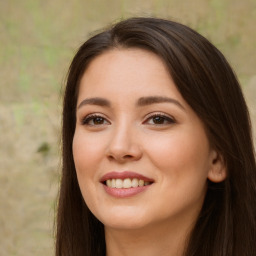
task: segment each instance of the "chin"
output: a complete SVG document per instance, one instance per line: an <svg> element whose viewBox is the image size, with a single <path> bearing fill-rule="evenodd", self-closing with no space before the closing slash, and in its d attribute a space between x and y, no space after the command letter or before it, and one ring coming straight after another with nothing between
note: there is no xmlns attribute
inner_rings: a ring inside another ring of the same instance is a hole
<svg viewBox="0 0 256 256"><path fill-rule="evenodd" d="M112 211L98 215L94 215L105 225L103 226L116 229L138 229L142 228L148 224L145 215L136 211L126 211L126 213L123 209L122 211L118 211L112 210Z"/></svg>
<svg viewBox="0 0 256 256"><path fill-rule="evenodd" d="M125 220L119 219L121 220L111 221L107 221L103 222L104 226L112 229L121 230L136 230L144 228L144 227L148 225L146 225L145 221L141 221L137 220L133 221L127 220L129 221Z"/></svg>

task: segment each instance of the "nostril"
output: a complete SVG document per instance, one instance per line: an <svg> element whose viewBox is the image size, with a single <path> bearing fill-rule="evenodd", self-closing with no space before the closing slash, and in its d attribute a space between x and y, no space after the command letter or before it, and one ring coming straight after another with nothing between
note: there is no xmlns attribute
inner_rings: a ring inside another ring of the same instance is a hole
<svg viewBox="0 0 256 256"><path fill-rule="evenodd" d="M126 155L122 158L129 158L127 159L132 158L134 157L131 155Z"/></svg>
<svg viewBox="0 0 256 256"><path fill-rule="evenodd" d="M113 160L122 161L132 159L135 157L131 155L122 155L124 156L120 155L110 155L107 157L111 160Z"/></svg>

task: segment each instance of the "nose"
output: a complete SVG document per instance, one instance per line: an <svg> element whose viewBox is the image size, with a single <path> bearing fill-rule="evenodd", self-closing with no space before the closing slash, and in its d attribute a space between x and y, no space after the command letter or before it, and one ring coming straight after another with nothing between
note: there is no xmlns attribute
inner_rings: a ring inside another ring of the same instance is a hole
<svg viewBox="0 0 256 256"><path fill-rule="evenodd" d="M142 156L142 148L140 144L140 141L138 132L130 126L124 124L112 130L112 136L111 136L107 151L107 156L110 161L116 161L120 163L125 163L128 161L134 161L139 160Z"/></svg>

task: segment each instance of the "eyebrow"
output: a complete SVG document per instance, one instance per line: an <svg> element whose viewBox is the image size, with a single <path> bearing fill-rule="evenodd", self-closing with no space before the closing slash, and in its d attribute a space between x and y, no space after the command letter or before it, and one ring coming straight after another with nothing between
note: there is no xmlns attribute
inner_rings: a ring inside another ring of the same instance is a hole
<svg viewBox="0 0 256 256"><path fill-rule="evenodd" d="M106 107L110 107L111 105L110 101L107 100L103 98L96 97L94 98L89 98L85 99L79 104L78 109L85 105L96 105Z"/></svg>
<svg viewBox="0 0 256 256"><path fill-rule="evenodd" d="M172 98L160 96L149 96L147 97L143 97L139 98L136 104L137 106L141 107L154 104L161 103L172 103L184 110L186 110L185 109L180 102ZM111 102L106 99L98 97L94 97L96 98L88 98L83 100L79 105L77 109L78 109L85 105L96 105L106 107L111 107Z"/></svg>
<svg viewBox="0 0 256 256"><path fill-rule="evenodd" d="M178 101L172 98L159 96L151 96L147 97L142 97L138 100L137 105L140 106L144 106L159 103L172 103L176 105L184 110L186 110L185 109L182 104Z"/></svg>

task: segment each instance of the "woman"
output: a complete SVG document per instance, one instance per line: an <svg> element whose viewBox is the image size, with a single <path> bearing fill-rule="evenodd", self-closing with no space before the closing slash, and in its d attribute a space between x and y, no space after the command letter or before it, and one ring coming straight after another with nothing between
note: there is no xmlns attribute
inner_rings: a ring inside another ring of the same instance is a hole
<svg viewBox="0 0 256 256"><path fill-rule="evenodd" d="M182 255L225 256L256 255L256 202L256 167L248 111L238 82L231 68L221 53L206 39L186 26L170 21L151 18L132 18L121 22L91 38L81 46L73 60L69 72L64 100L63 119L63 170L58 208L57 225L56 255Z"/></svg>

